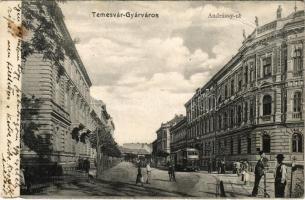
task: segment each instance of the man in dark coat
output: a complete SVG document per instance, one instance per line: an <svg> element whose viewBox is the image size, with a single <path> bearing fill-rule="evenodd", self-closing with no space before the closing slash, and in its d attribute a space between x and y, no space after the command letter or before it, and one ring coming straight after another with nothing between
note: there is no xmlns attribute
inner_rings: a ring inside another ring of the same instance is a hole
<svg viewBox="0 0 305 200"><path fill-rule="evenodd" d="M259 154L260 154L260 158L257 163L255 167L255 173L254 171L255 176L255 180L253 189L252 194L253 197L257 196L258 191L258 187L261 179L265 172L264 171L264 165L263 161L264 163L265 153L262 151L260 151Z"/></svg>
<svg viewBox="0 0 305 200"><path fill-rule="evenodd" d="M275 197L278 198L284 198L285 196L286 178L287 170L285 165L283 164L284 156L283 154L278 154L276 158L277 158L278 165L277 166L275 172Z"/></svg>

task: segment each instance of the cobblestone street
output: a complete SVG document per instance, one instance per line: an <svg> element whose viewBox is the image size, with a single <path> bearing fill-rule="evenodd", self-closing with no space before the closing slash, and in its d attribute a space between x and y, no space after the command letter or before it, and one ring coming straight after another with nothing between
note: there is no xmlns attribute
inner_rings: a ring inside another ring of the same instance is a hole
<svg viewBox="0 0 305 200"><path fill-rule="evenodd" d="M252 190L252 184L248 185L244 185L236 175L230 174L218 175L220 174L209 174L205 171L195 172L176 172L176 176L177 182L170 182L169 180L167 171L154 168L153 167L151 184L146 184L142 187L140 184L136 185L135 183L137 170L132 163L126 162L121 162L116 166L105 171L99 179L89 183L85 177L81 178L76 178L68 182L59 184L52 184L35 194L35 197L42 197L47 195L62 197L67 196L72 197L105 196L109 197L113 196L118 197L146 197L150 196L167 197L194 197L209 198L219 196L216 191L218 179L224 181L224 187L227 197L246 197L250 195ZM143 168L144 179L146 179L145 169ZM269 192L273 190L268 188ZM262 191L259 196L262 197Z"/></svg>

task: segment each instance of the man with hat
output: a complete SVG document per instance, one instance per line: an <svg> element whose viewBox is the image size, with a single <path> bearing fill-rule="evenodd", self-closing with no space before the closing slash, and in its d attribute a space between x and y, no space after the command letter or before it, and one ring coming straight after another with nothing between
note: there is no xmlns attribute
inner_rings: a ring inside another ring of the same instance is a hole
<svg viewBox="0 0 305 200"><path fill-rule="evenodd" d="M276 198L280 198L285 196L285 191L286 183L287 177L286 179L287 170L286 166L283 164L284 156L283 154L278 154L276 157L278 163L275 172L275 196Z"/></svg>
<svg viewBox="0 0 305 200"><path fill-rule="evenodd" d="M255 176L255 180L253 189L252 194L253 197L257 196L259 184L261 179L265 172L264 171L265 166L264 165L265 153L262 151L259 152L260 158L257 163L255 167L255 173L254 171Z"/></svg>

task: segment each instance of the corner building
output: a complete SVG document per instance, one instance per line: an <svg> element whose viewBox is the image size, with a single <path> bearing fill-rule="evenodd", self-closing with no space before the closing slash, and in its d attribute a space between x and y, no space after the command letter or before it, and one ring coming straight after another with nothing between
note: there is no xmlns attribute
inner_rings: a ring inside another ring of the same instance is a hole
<svg viewBox="0 0 305 200"><path fill-rule="evenodd" d="M299 164L303 165L304 157L303 151L304 147L303 137L304 129L304 109L303 105L304 91L304 11L297 11L284 18L278 15L276 20L261 26L257 25L256 29L245 39L237 54L207 83L202 87L197 89L195 94L185 105L187 117L187 131L188 145L199 148L202 167L206 167L209 160L225 159L227 166L231 165L233 161L242 160L248 160L254 167L260 149L265 152L269 161L269 166L274 167L276 163L276 155L282 152L285 156L285 162L289 163L294 159Z"/></svg>

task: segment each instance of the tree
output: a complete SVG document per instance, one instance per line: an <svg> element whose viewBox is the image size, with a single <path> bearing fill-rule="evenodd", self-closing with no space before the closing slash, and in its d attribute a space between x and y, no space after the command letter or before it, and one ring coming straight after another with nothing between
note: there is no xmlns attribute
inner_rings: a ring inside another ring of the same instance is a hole
<svg viewBox="0 0 305 200"><path fill-rule="evenodd" d="M34 53L39 53L43 55L43 59L50 61L52 65L58 67L58 75L60 76L64 74L64 70L63 63L65 59L65 53L71 60L76 59L77 56L74 50L75 47L73 41L65 39L64 38L56 24L60 24L64 22L62 22L63 15L56 1L48 0L49 1L39 0L34 1L22 1L22 26L29 32L33 34L30 38L23 40L22 45L22 58L25 62L28 57Z"/></svg>

